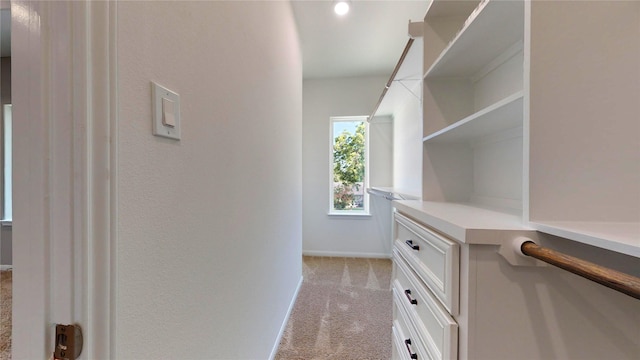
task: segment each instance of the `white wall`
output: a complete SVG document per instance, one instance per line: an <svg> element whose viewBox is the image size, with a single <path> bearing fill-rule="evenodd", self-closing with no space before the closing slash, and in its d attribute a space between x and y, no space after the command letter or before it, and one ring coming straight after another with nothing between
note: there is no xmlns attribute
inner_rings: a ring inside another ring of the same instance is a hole
<svg viewBox="0 0 640 360"><path fill-rule="evenodd" d="M118 2L118 92L119 109L118 154L117 303L117 359L267 359L271 353L301 277L301 144L302 88L301 56L293 16L288 2ZM151 136L151 83L152 79L181 95L182 140L178 142Z"/></svg>
<svg viewBox="0 0 640 360"><path fill-rule="evenodd" d="M305 80L303 87L304 100L303 109L303 253L313 255L344 256L365 256L386 257L390 256L391 243L390 238L391 208L389 202L380 198L371 197L371 217L329 216L329 158L330 116L348 116L369 115L378 99L388 78L384 77L362 77L364 78L318 79ZM386 172L390 175L392 170L391 158L370 153L371 170L378 173L370 176L373 186L391 186L392 177L379 174ZM371 127L384 127L389 137L386 141L381 135L379 129L370 129L370 142L379 141L391 151L391 138L392 128L390 123L380 123L372 122ZM375 183L374 181L387 181L390 183Z"/></svg>

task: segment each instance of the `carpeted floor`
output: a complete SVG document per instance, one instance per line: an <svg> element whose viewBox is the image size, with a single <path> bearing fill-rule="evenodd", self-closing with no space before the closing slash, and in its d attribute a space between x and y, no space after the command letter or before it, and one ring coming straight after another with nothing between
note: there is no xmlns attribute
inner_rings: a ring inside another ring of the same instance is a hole
<svg viewBox="0 0 640 360"><path fill-rule="evenodd" d="M303 282L276 356L276 360L351 359L390 359L391 355L392 294L390 290L391 268L391 260L382 259L303 257Z"/></svg>
<svg viewBox="0 0 640 360"><path fill-rule="evenodd" d="M390 359L391 353L392 294L390 290L391 268L391 261L386 259L337 258L322 257L303 257L303 274L304 280L276 356L277 360L361 360ZM0 276L0 360L11 360L11 323L12 271L1 271Z"/></svg>
<svg viewBox="0 0 640 360"><path fill-rule="evenodd" d="M7 360L11 359L11 331L12 301L12 271L8 270L9 271L0 271L0 360Z"/></svg>

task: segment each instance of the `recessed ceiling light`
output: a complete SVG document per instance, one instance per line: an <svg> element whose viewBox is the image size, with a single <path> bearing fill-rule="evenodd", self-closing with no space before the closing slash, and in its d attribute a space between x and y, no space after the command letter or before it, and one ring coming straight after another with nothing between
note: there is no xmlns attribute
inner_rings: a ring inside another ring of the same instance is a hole
<svg viewBox="0 0 640 360"><path fill-rule="evenodd" d="M350 8L349 3L348 1L337 1L334 6L334 10L337 15L342 16L348 13Z"/></svg>

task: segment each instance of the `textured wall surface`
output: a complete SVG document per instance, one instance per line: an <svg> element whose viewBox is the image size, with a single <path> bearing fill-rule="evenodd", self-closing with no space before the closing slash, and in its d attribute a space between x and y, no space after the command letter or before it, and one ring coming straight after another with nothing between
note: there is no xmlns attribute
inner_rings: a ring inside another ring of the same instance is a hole
<svg viewBox="0 0 640 360"><path fill-rule="evenodd" d="M373 256L381 257L390 256L391 251L390 228L391 211L389 202L380 198L371 197L371 217L359 217L329 216L329 158L330 116L351 116L370 115L388 79L384 77L363 77L338 79L304 80L303 133L303 248L304 254L321 255ZM380 131L371 131L371 143L377 142L373 137L382 142L390 142L392 137L392 123L381 123L370 126L383 127L390 138L385 140ZM392 173L391 159L379 155L370 159L373 163L381 159L388 164L372 164L372 170ZM391 186L392 177L371 174L371 180L385 181L388 183L371 183L376 186Z"/></svg>
<svg viewBox="0 0 640 360"><path fill-rule="evenodd" d="M118 86L119 90L118 173L119 198L118 202L117 359L267 359L272 351L301 276L301 142L302 90L301 54L289 2L209 2L126 2L118 3ZM151 136L151 92L150 81L156 81L181 95L182 141L177 141Z"/></svg>

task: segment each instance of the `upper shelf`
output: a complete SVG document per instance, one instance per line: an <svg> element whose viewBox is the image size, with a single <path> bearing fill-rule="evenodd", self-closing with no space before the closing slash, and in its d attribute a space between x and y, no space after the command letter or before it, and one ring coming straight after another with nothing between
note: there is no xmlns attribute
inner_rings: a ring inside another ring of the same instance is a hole
<svg viewBox="0 0 640 360"><path fill-rule="evenodd" d="M569 239L582 243L625 254L638 258L640 258L640 222L596 222L556 221L554 222L531 222L532 226L542 232Z"/></svg>
<svg viewBox="0 0 640 360"><path fill-rule="evenodd" d="M430 143L444 143L465 142L469 140L491 134L496 133L500 131L522 126L523 112L523 92L520 91L469 116L441 130L426 136L422 141Z"/></svg>
<svg viewBox="0 0 640 360"><path fill-rule="evenodd" d="M481 0L459 0L455 1L445 0L435 0L431 2L426 14L426 20L431 21L444 18L449 18L458 16L462 14L469 14L477 7Z"/></svg>
<svg viewBox="0 0 640 360"><path fill-rule="evenodd" d="M395 189L390 187L372 187L367 189L367 193L375 196L379 196L384 198L388 200L416 200L420 198L418 196L410 195L405 193L399 192Z"/></svg>
<svg viewBox="0 0 640 360"><path fill-rule="evenodd" d="M452 76L461 77L472 76L481 70L499 56L523 39L524 29L522 21L524 14L524 2L520 0L512 1L503 1L489 0L483 2L471 13L464 26L425 73L425 77L447 77Z"/></svg>
<svg viewBox="0 0 640 360"><path fill-rule="evenodd" d="M401 61L397 66L397 70L387 84L388 86L383 93L374 111L372 116L382 116L393 115L394 111L408 98L406 97L415 98L419 103L420 99L422 78L423 56L423 41L411 41L406 53L401 59Z"/></svg>

